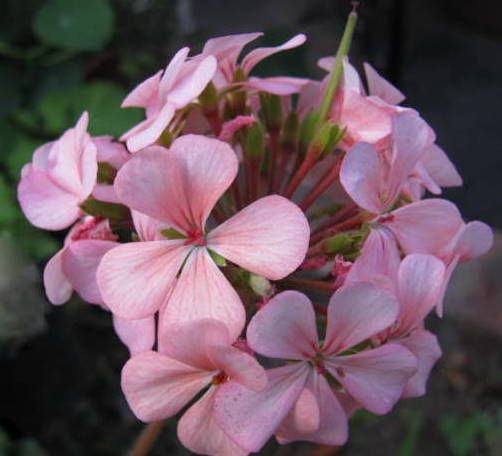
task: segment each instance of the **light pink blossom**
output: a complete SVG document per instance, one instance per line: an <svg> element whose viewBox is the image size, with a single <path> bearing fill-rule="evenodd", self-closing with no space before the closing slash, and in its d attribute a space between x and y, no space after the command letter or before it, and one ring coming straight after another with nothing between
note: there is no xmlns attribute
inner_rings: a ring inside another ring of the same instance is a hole
<svg viewBox="0 0 502 456"><path fill-rule="evenodd" d="M198 60L191 59L187 60L189 49L185 47L177 52L164 71L160 71L143 82L132 91L122 103L122 107L140 107L145 109L146 119L124 134L121 139L127 142L127 146L132 153L155 143L173 119L177 110L181 109L197 99L214 75L216 70L216 61L212 54Z"/></svg>
<svg viewBox="0 0 502 456"><path fill-rule="evenodd" d="M185 447L198 454L230 456L248 454L223 433L213 418L213 404L215 395L220 386L231 379L244 387L253 390L260 390L264 388L267 380L264 370L251 355L232 346L233 340L224 324L214 320L205 319L171 327L159 338L159 352L149 351L133 356L125 365L122 371L122 389L131 408L137 417L146 422L164 419L173 416L192 400L200 391L209 387L198 401L191 405L178 422L178 437Z"/></svg>
<svg viewBox="0 0 502 456"><path fill-rule="evenodd" d="M98 270L98 282L105 302L113 312L124 318L143 318L161 310L161 324L187 321L204 317L224 321L233 337L237 337L243 329L245 314L240 298L211 257L211 252L215 252L230 261L254 273L276 281L293 272L303 261L308 244L309 230L305 217L298 207L283 197L272 195L257 200L214 229L206 233L206 222L215 204L236 177L238 162L234 152L229 145L218 140L194 135L185 135L175 141L169 151L157 146L142 151L121 168L115 182L116 191L122 202L133 209L161 221L181 234L183 238L135 242L119 246L105 255Z"/></svg>
<svg viewBox="0 0 502 456"><path fill-rule="evenodd" d="M389 344L356 352L351 349L391 326L397 320L398 304L392 294L369 283L359 283L342 288L333 295L329 303L326 337L322 344L318 339L314 309L308 298L297 291L286 291L275 296L254 316L248 327L247 340L252 349L263 356L295 361L294 363L267 370L268 382L266 389L259 392L251 391L232 381L222 386L216 395L215 406L215 418L225 432L240 446L249 451L259 451L271 435L276 433L281 441L306 440L328 445L341 445L347 439L347 417L325 376L328 372L347 393L368 410L378 414L387 413L400 397L408 379L416 370L416 360L410 351L396 344Z"/></svg>
<svg viewBox="0 0 502 456"><path fill-rule="evenodd" d="M96 147L86 130L88 125L88 114L84 111L75 127L68 129L58 140L43 145L35 150L32 162L24 166L21 172L21 178L18 188L18 198L22 209L29 222L38 227L49 230L59 230L69 227L82 213L79 205L84 202L91 193L95 185L97 172Z"/></svg>

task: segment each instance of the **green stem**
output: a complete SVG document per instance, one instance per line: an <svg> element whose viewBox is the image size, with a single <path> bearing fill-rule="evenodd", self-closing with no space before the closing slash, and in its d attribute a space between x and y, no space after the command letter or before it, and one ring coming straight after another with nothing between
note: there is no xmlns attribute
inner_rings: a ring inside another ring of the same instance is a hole
<svg viewBox="0 0 502 456"><path fill-rule="evenodd" d="M352 40L353 34L357 20L357 13L353 10L349 15L340 44L337 51L335 60L330 79L320 108L318 125L322 125L327 116L333 100L336 91L343 75L343 59L348 54Z"/></svg>

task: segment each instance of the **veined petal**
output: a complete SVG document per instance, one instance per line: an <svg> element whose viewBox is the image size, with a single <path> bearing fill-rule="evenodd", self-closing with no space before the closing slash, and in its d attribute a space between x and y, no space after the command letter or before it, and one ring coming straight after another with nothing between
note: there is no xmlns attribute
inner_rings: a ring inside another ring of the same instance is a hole
<svg viewBox="0 0 502 456"><path fill-rule="evenodd" d="M63 304L69 300L72 294L73 288L67 277L63 270L63 258L66 253L66 248L63 248L56 253L47 263L44 270L43 277L44 286L47 297L50 302L55 305L59 305Z"/></svg>
<svg viewBox="0 0 502 456"><path fill-rule="evenodd" d="M303 262L308 246L310 231L306 217L296 205L285 198L277 195L270 195L255 201L209 233L207 240L209 247L225 258L254 273L261 275L273 280L281 279L295 270Z"/></svg>
<svg viewBox="0 0 502 456"><path fill-rule="evenodd" d="M214 417L216 421L223 430L237 445L251 452L258 452L273 434L292 408L304 388L310 369L305 362L267 370L268 383L265 390L258 392L250 390L235 382L228 382L219 387L214 404Z"/></svg>
<svg viewBox="0 0 502 456"><path fill-rule="evenodd" d="M396 105L404 101L405 97L402 92L398 90L395 86L381 76L377 72L370 64L366 62L363 64L369 89L369 94L380 98L389 104Z"/></svg>
<svg viewBox="0 0 502 456"><path fill-rule="evenodd" d="M373 413L382 414L389 412L401 396L407 381L417 372L417 361L414 355L407 349L399 345L389 343L377 348L364 351L354 355L330 357L325 360L325 365L328 370L360 404Z"/></svg>
<svg viewBox="0 0 502 456"><path fill-rule="evenodd" d="M155 421L171 417L190 401L201 389L210 383L212 374L192 367L153 351L148 351L136 355L129 359L122 370L121 386L128 403L135 415L141 420L146 422Z"/></svg>
<svg viewBox="0 0 502 456"><path fill-rule="evenodd" d="M80 240L72 243L67 247L66 252L63 258L63 271L77 293L86 301L93 304L104 304L98 287L96 275L99 264L103 256L109 251L120 244L116 242L103 240L88 239L90 240Z"/></svg>
<svg viewBox="0 0 502 456"><path fill-rule="evenodd" d="M416 397L423 396L426 391L426 384L431 371L434 365L441 356L442 352L436 336L428 331L424 330L417 330L405 338L401 339L395 342L402 345L414 354L417 359L418 367L417 371L408 381L403 392L403 397Z"/></svg>
<svg viewBox="0 0 502 456"><path fill-rule="evenodd" d="M105 254L98 268L97 279L103 300L113 313L123 318L138 319L153 315L166 301L174 280L190 249L179 241L167 241L135 242L120 245Z"/></svg>
<svg viewBox="0 0 502 456"><path fill-rule="evenodd" d="M396 320L398 313L399 305L394 295L388 291L367 282L358 282L344 287L335 292L329 302L327 328L323 351L328 354L334 354L348 349L360 343L392 325Z"/></svg>
<svg viewBox="0 0 502 456"><path fill-rule="evenodd" d="M494 237L492 229L485 223L478 221L473 221L464 225L459 233L454 249L454 254L459 256L460 261L466 261L481 256L491 249L494 241Z"/></svg>
<svg viewBox="0 0 502 456"><path fill-rule="evenodd" d="M217 388L210 388L198 401L187 410L181 418L178 424L178 437L182 444L191 451L197 454L225 456L246 456L249 452L239 447L223 432L214 419L213 414L213 403Z"/></svg>
<svg viewBox="0 0 502 456"><path fill-rule="evenodd" d="M281 96L285 96L299 93L304 86L310 82L309 79L293 77L270 77L264 78L252 77L244 84L247 88L265 92Z"/></svg>
<svg viewBox="0 0 502 456"><path fill-rule="evenodd" d="M141 241L147 241L162 240L167 239L161 235L160 230L168 228L167 224L142 213L137 211L132 210L131 213L135 229Z"/></svg>
<svg viewBox="0 0 502 456"><path fill-rule="evenodd" d="M150 147L137 154L122 167L117 176L115 182L117 193L123 202L133 209L165 222L171 226L185 232L195 229L202 229L210 212L218 200L237 175L238 161L234 151L225 142L196 135L185 135L175 140L170 150L155 146Z"/></svg>
<svg viewBox="0 0 502 456"><path fill-rule="evenodd" d="M455 166L451 161L443 150L435 144L428 147L424 155L422 156L421 161L427 172L438 186L443 187L462 186L462 179Z"/></svg>
<svg viewBox="0 0 502 456"><path fill-rule="evenodd" d="M218 320L226 325L230 334L231 340L235 340L240 334L245 324L245 310L238 294L216 265L205 248L197 248L188 257L167 304L160 317L160 324L162 332L167 325L192 321L197 319L208 318Z"/></svg>
<svg viewBox="0 0 502 456"><path fill-rule="evenodd" d="M156 333L155 328L155 316L147 317L143 319L135 320L124 319L114 315L113 318L113 325L116 333L122 342L126 345L130 352L131 356L143 352L151 350L154 346Z"/></svg>
<svg viewBox="0 0 502 456"><path fill-rule="evenodd" d="M123 101L121 105L122 108L133 107L140 107L144 108L151 103L152 98L156 95L161 77L162 73L160 69L157 73L151 76L142 82L131 91L126 97Z"/></svg>
<svg viewBox="0 0 502 456"><path fill-rule="evenodd" d="M301 394L294 409L295 415L290 414L283 423L276 434L277 439L281 443L287 443L298 440L313 442L324 445L343 445L346 441L348 437L348 422L347 415L324 377L316 372L312 371L306 384L306 388L303 392L309 391L313 397L316 405L315 408L307 402L307 407L298 407L299 402L306 394ZM309 411L318 421L318 425L315 429L308 424L314 418L308 415Z"/></svg>
<svg viewBox="0 0 502 456"><path fill-rule="evenodd" d="M255 314L248 326L247 333L247 340L250 347L257 353L271 358L292 359L300 360L310 358L315 355L318 344L315 313L311 301L304 294L297 291L289 290L276 295L261 309Z"/></svg>

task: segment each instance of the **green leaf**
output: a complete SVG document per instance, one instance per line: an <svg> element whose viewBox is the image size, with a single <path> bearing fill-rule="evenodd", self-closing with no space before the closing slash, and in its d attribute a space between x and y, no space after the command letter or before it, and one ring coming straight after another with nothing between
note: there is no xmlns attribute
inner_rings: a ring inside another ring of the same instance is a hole
<svg viewBox="0 0 502 456"><path fill-rule="evenodd" d="M47 44L66 49L80 51L93 51L101 49L111 38L114 26L114 16L112 8L107 0L48 0L37 12L34 18L33 27L34 32L41 40Z"/></svg>
<svg viewBox="0 0 502 456"><path fill-rule="evenodd" d="M37 147L41 145L41 141L34 140L29 137L20 134L15 143L6 153L6 161L8 170L11 177L17 181L20 177L20 173L22 168L26 163L30 162L34 151Z"/></svg>

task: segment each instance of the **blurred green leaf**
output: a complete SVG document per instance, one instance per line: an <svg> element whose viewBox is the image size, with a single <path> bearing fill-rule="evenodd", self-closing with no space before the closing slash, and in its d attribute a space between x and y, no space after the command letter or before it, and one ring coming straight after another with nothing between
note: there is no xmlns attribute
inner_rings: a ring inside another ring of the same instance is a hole
<svg viewBox="0 0 502 456"><path fill-rule="evenodd" d="M415 455L417 445L424 422L424 418L421 413L417 412L406 418L409 423L406 433L400 447L398 455L401 456L411 456Z"/></svg>
<svg viewBox="0 0 502 456"><path fill-rule="evenodd" d="M20 173L22 168L26 163L30 162L34 151L42 143L20 133L16 141L12 147L7 151L5 153L5 157L8 170L11 177L17 182L20 177Z"/></svg>
<svg viewBox="0 0 502 456"><path fill-rule="evenodd" d="M0 116L4 115L17 106L21 103L22 88L20 75L11 66L0 65Z"/></svg>
<svg viewBox="0 0 502 456"><path fill-rule="evenodd" d="M83 51L99 50L108 42L112 35L114 23L114 16L112 8L107 0L48 0L37 12L34 18L33 27L35 34L45 43L70 50Z"/></svg>

